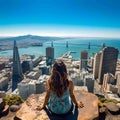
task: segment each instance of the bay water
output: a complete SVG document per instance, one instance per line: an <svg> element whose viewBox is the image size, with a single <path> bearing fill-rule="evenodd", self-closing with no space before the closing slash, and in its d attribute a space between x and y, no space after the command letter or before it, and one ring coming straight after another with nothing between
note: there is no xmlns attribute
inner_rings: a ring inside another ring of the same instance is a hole
<svg viewBox="0 0 120 120"><path fill-rule="evenodd" d="M117 48L119 51L120 52L120 39L111 39L95 38L68 38L70 39L59 40L53 41L54 52L55 54L55 58L59 57L68 51L72 51L73 52L72 55L74 59L79 59L80 57L80 51L85 50L87 50L89 55L89 56L93 56L96 52L98 52L103 49L102 48L103 43L107 46L111 46ZM46 47L47 47L51 46L51 42L46 42L42 45L44 46L33 46L26 48L19 48L19 53L20 55L27 54L38 56L47 54L46 53ZM12 56L13 54L13 50L5 50L7 51L2 51L0 52L0 56ZM66 43L68 42L68 47L66 47ZM90 49L88 49L88 45L90 44ZM119 56L118 56L120 59L120 53Z"/></svg>

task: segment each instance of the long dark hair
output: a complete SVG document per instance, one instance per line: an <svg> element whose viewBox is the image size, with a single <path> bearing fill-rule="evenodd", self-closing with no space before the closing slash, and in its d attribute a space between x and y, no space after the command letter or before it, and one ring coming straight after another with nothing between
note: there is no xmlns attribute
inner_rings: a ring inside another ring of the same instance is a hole
<svg viewBox="0 0 120 120"><path fill-rule="evenodd" d="M62 97L62 96L67 89L69 84L67 71L66 66L62 60L56 60L52 68L50 79L50 83L48 84L50 84L50 88L57 96L58 97Z"/></svg>

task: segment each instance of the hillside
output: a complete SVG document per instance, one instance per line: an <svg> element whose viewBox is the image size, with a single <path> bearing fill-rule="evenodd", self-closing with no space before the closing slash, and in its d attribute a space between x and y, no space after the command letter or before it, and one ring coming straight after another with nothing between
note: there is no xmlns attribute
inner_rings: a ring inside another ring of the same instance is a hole
<svg viewBox="0 0 120 120"><path fill-rule="evenodd" d="M1 50L12 49L13 47L13 41L16 40L17 42L18 47L26 47L30 46L34 43L43 43L49 41L62 40L66 38L55 37L51 37L41 36L28 35L24 35L24 36L10 37L8 37L0 38L0 48Z"/></svg>

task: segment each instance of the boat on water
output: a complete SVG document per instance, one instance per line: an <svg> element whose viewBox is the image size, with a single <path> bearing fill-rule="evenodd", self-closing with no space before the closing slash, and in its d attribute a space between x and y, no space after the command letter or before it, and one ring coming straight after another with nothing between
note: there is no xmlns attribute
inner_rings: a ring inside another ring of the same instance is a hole
<svg viewBox="0 0 120 120"><path fill-rule="evenodd" d="M43 43L34 43L32 44L30 45L32 46L43 46Z"/></svg>
<svg viewBox="0 0 120 120"><path fill-rule="evenodd" d="M76 51L69 51L72 53L76 53Z"/></svg>

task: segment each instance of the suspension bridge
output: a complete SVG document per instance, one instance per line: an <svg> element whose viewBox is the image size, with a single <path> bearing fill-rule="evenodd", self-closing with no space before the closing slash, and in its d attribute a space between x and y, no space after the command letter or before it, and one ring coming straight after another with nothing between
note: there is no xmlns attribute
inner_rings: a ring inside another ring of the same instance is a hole
<svg viewBox="0 0 120 120"><path fill-rule="evenodd" d="M71 43L67 41L65 43L61 43L55 42L54 44L53 40L51 43L47 43L47 44L51 44L51 47L54 47L56 45L65 45L67 49L68 48L69 48L70 45L76 45L83 46L87 46L88 49L91 49L92 46L103 48L107 46L106 45L104 42L102 45L95 44L91 44L90 42L87 44L81 44L77 43L79 44Z"/></svg>

